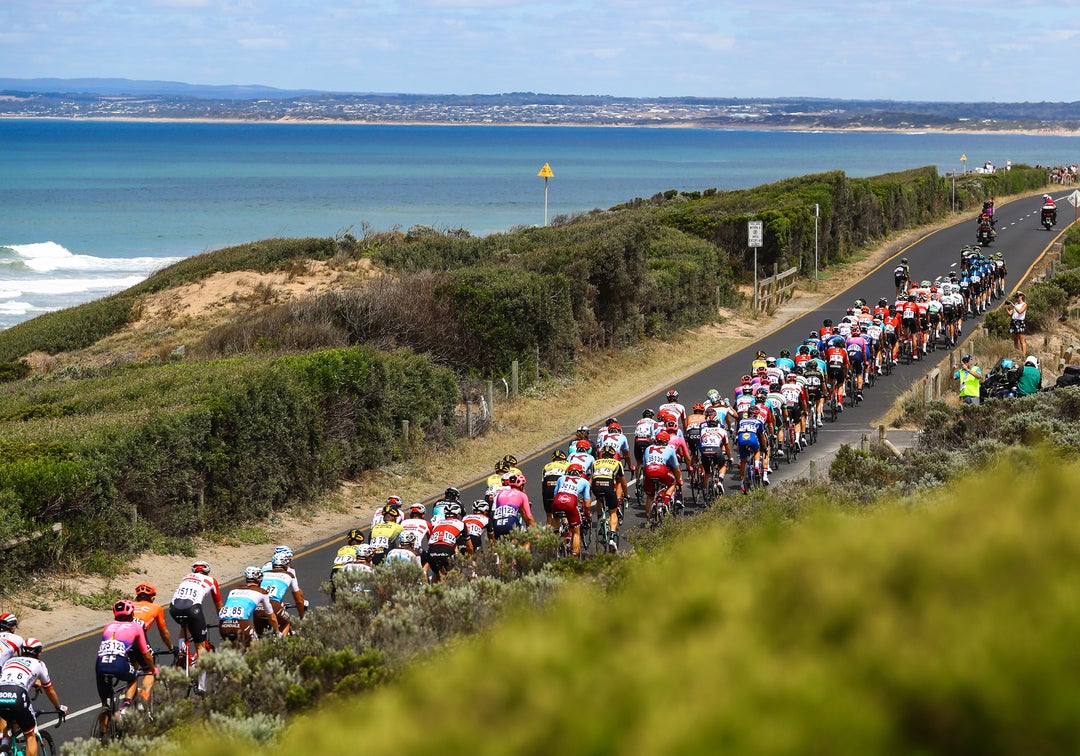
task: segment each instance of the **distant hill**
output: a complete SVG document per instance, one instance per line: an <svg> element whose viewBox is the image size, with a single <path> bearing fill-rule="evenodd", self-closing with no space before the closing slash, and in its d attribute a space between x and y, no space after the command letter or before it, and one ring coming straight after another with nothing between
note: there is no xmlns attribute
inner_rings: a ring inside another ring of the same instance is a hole
<svg viewBox="0 0 1080 756"><path fill-rule="evenodd" d="M20 79L16 78L0 78L0 90L40 93L64 93L110 95L165 95L217 99L249 99L291 97L315 94L320 90L288 90L258 85L204 85L167 81L145 80L134 80L119 78L79 78L75 79L47 78Z"/></svg>

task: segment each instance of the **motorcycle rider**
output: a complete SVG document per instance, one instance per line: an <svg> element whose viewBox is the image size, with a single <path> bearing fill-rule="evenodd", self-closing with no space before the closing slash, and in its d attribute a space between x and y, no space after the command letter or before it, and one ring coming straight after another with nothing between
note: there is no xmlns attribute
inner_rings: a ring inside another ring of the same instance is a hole
<svg viewBox="0 0 1080 756"><path fill-rule="evenodd" d="M1048 211L1051 217L1051 224L1056 226L1057 220L1057 213L1056 204L1053 198L1048 194L1043 194L1043 200L1042 213L1045 217Z"/></svg>

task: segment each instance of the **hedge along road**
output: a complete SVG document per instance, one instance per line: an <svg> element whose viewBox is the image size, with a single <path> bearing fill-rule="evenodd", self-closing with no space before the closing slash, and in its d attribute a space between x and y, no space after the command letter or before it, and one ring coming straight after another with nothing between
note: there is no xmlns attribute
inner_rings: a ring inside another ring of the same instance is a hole
<svg viewBox="0 0 1080 756"><path fill-rule="evenodd" d="M793 351L812 330L817 330L825 317L838 322L857 297L874 304L881 297L892 298L895 292L892 272L900 257L908 257L913 279L932 279L958 267L961 246L977 243L975 216L956 224L927 234L892 256L861 279L835 284L842 289L820 307L762 335L758 341L690 375L678 378L658 393L613 411L628 432L646 407L655 409L663 401L667 387L677 388L682 402L688 405L703 399L710 388L715 388L728 398L760 348L773 357L785 348ZM944 355L940 351L928 359L908 365L897 365L892 375L883 378L864 392L865 399L859 407L846 409L834 423L826 422L817 444L804 451L797 465L774 461L773 482L804 473L807 459L827 460L844 443L855 444L911 385L931 370ZM44 655L63 703L71 707L67 725L51 730L58 744L89 733L92 713L99 707L94 680L94 661L101 632L101 628L46 647ZM1059 193L1059 228L1049 234L1040 225L1041 194L1005 203L996 209L998 238L985 252L1002 251L1008 264L1007 290L1014 291L1069 225L1066 192ZM327 578L334 553L342 542L340 537L299 550L294 563L305 593L313 608L329 602L317 587ZM567 448L569 436L524 459L520 465L528 480L528 490L538 522L544 517L540 496L541 471L555 448ZM445 483L460 487L466 507L484 494L483 478L461 485L452 480ZM643 526L643 512L633 507L633 498L622 527L624 531ZM729 495L738 495L737 474L729 474L726 485ZM239 582L234 576L216 576L226 582L223 593ZM168 601L174 586L161 586L160 601ZM965 321L963 339L975 329L975 321ZM595 430L599 418L581 418ZM213 608L208 601L204 611L213 623ZM506 452L516 452L513 438L508 438ZM175 640L178 628L168 620ZM944 377L943 387L951 387L948 376ZM161 641L154 630L150 640Z"/></svg>

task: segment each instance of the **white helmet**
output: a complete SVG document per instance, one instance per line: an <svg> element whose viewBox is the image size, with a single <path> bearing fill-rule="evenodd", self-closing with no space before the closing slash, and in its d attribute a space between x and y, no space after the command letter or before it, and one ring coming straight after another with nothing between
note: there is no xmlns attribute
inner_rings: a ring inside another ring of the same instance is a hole
<svg viewBox="0 0 1080 756"><path fill-rule="evenodd" d="M1036 356L1032 355L1026 358L1025 363L1026 365L1030 365L1038 369L1039 365L1039 362Z"/></svg>

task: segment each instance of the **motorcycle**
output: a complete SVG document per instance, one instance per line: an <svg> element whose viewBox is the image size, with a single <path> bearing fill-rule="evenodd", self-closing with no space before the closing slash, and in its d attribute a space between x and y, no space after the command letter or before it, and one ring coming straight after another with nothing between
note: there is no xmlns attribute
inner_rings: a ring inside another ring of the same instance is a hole
<svg viewBox="0 0 1080 756"><path fill-rule="evenodd" d="M1044 207L1043 206L1041 216L1041 224L1048 230L1052 230L1054 225L1056 224L1056 208Z"/></svg>
<svg viewBox="0 0 1080 756"><path fill-rule="evenodd" d="M978 229L977 236L977 242L984 247L990 245L996 235L989 223L981 223Z"/></svg>
<svg viewBox="0 0 1080 756"><path fill-rule="evenodd" d="M989 372L980 385L980 394L982 400L993 398L1014 398L1017 394L1017 385L1023 370L1023 365L1014 363L1011 359L1001 358Z"/></svg>

